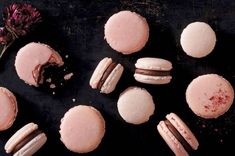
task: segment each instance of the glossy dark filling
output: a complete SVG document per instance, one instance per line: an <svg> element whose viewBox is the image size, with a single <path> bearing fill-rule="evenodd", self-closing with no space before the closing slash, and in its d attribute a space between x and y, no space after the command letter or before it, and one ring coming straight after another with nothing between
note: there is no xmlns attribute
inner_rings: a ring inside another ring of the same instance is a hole
<svg viewBox="0 0 235 156"><path fill-rule="evenodd" d="M166 120L164 121L167 127L170 131L182 145L185 149L188 153L189 152L193 151L192 147L191 146L184 138L178 131L170 122L169 120Z"/></svg>
<svg viewBox="0 0 235 156"><path fill-rule="evenodd" d="M170 71L161 71L153 70L141 69L137 69L136 68L135 73L144 75L157 76L169 76L170 75Z"/></svg>
<svg viewBox="0 0 235 156"><path fill-rule="evenodd" d="M40 130L36 130L31 133L20 142L15 146L12 152L14 154L17 152L29 142L37 136L42 133Z"/></svg>
<svg viewBox="0 0 235 156"><path fill-rule="evenodd" d="M112 62L105 71L102 76L97 86L98 89L101 89L106 80L113 70L118 64L119 63L113 62Z"/></svg>

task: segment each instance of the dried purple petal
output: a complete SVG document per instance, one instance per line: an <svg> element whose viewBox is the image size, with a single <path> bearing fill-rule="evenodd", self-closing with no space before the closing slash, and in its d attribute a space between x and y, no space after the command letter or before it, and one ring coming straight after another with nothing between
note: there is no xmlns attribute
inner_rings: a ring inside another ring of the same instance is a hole
<svg viewBox="0 0 235 156"><path fill-rule="evenodd" d="M5 27L1 27L0 30L0 44L5 44L9 43L12 39L12 35Z"/></svg>
<svg viewBox="0 0 235 156"><path fill-rule="evenodd" d="M39 11L31 5L29 4L14 3L5 8L4 12L3 13L3 18L5 25L6 28L10 31L16 35L16 37L25 35L31 30L34 25L40 22L41 22L41 16Z"/></svg>

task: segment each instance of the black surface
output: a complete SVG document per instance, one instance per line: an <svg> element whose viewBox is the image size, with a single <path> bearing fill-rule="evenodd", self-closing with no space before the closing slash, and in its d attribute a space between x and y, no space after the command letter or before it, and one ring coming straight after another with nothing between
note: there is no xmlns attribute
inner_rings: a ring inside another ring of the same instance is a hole
<svg viewBox="0 0 235 156"><path fill-rule="evenodd" d="M235 63L234 58L235 44L235 0L162 0L156 1L144 0L140 1L130 0L119 1L115 0L79 0L33 0L28 2L37 7L43 14L45 21L34 33L15 42L1 62L0 71L0 85L8 88L16 94L19 106L19 113L13 126L8 130L0 133L0 156L7 156L3 148L5 143L13 133L27 123L32 121L39 124L40 128L48 135L48 141L42 149L35 154L39 156L56 154L66 156L78 155L67 150L60 141L59 131L60 120L68 109L78 104L92 105L100 110L106 121L106 134L98 149L85 155L93 156L98 155L124 155L129 154L137 156L148 156L152 155L163 156L174 155L159 135L156 129L157 122L165 118L166 113L175 112L185 121L197 137L200 143L199 149L191 155L197 156L216 155L233 155L235 124L235 105L224 115L214 120L205 120L194 115L188 107L185 100L185 92L187 85L191 80L199 75L209 73L216 73L222 75L235 85ZM68 54L67 64L71 66L75 76L61 89L53 95L52 90L30 87L17 77L14 67L14 61L17 50L30 41L40 41L50 45L61 53L63 57ZM103 30L104 24L112 14L125 9L135 11L146 17L150 27L150 38L145 48L139 53L127 56L120 55L110 48L104 39ZM120 92L129 86L133 85L144 87L153 95L156 106L155 114L147 124L136 126L125 123L117 113L116 102ZM190 58L183 53L179 43L180 32L189 23L197 20L208 22L216 32L218 40L214 52L205 58L199 59ZM171 85L154 86L137 83L133 78L134 63L139 57L152 56L168 59L174 64L173 79ZM88 83L92 73L99 61L106 56L111 57L125 65L125 72L115 91L109 95L104 95L90 88ZM0 10L12 2L22 2L22 0L0 0ZM71 101L75 98L76 102Z"/></svg>

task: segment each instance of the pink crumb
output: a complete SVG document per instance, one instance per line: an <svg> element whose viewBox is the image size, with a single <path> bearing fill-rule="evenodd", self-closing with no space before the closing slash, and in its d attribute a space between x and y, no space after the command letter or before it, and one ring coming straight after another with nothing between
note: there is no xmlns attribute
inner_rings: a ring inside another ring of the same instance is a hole
<svg viewBox="0 0 235 156"><path fill-rule="evenodd" d="M50 84L50 88L52 89L56 88L56 85L54 84Z"/></svg>
<svg viewBox="0 0 235 156"><path fill-rule="evenodd" d="M70 74L66 74L64 77L64 80L68 80L72 78L71 77L75 74L71 73L68 73Z"/></svg>
<svg viewBox="0 0 235 156"><path fill-rule="evenodd" d="M53 81L51 80L53 79L50 78L46 79L46 82L50 82L49 83Z"/></svg>
<svg viewBox="0 0 235 156"><path fill-rule="evenodd" d="M202 128L205 128L207 126L204 124L203 123Z"/></svg>

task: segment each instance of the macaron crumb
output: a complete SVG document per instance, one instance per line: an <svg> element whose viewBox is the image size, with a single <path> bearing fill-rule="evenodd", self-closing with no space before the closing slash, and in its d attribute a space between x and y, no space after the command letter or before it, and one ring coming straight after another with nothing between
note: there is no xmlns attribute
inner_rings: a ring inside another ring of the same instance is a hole
<svg viewBox="0 0 235 156"><path fill-rule="evenodd" d="M50 83L50 88L52 89L56 88L56 85L52 83L51 85Z"/></svg>
<svg viewBox="0 0 235 156"><path fill-rule="evenodd" d="M45 79L47 80L45 81L49 83L53 81L52 80L51 78L47 78L49 79Z"/></svg>
<svg viewBox="0 0 235 156"><path fill-rule="evenodd" d="M72 73L71 73L64 75L64 80L68 80L72 78L71 77L75 74Z"/></svg>
<svg viewBox="0 0 235 156"><path fill-rule="evenodd" d="M201 125L202 128L206 128L206 125L204 124Z"/></svg>
<svg viewBox="0 0 235 156"><path fill-rule="evenodd" d="M65 55L66 60L69 56L70 55Z"/></svg>
<svg viewBox="0 0 235 156"><path fill-rule="evenodd" d="M74 98L71 100L74 102L76 102L76 99Z"/></svg>

